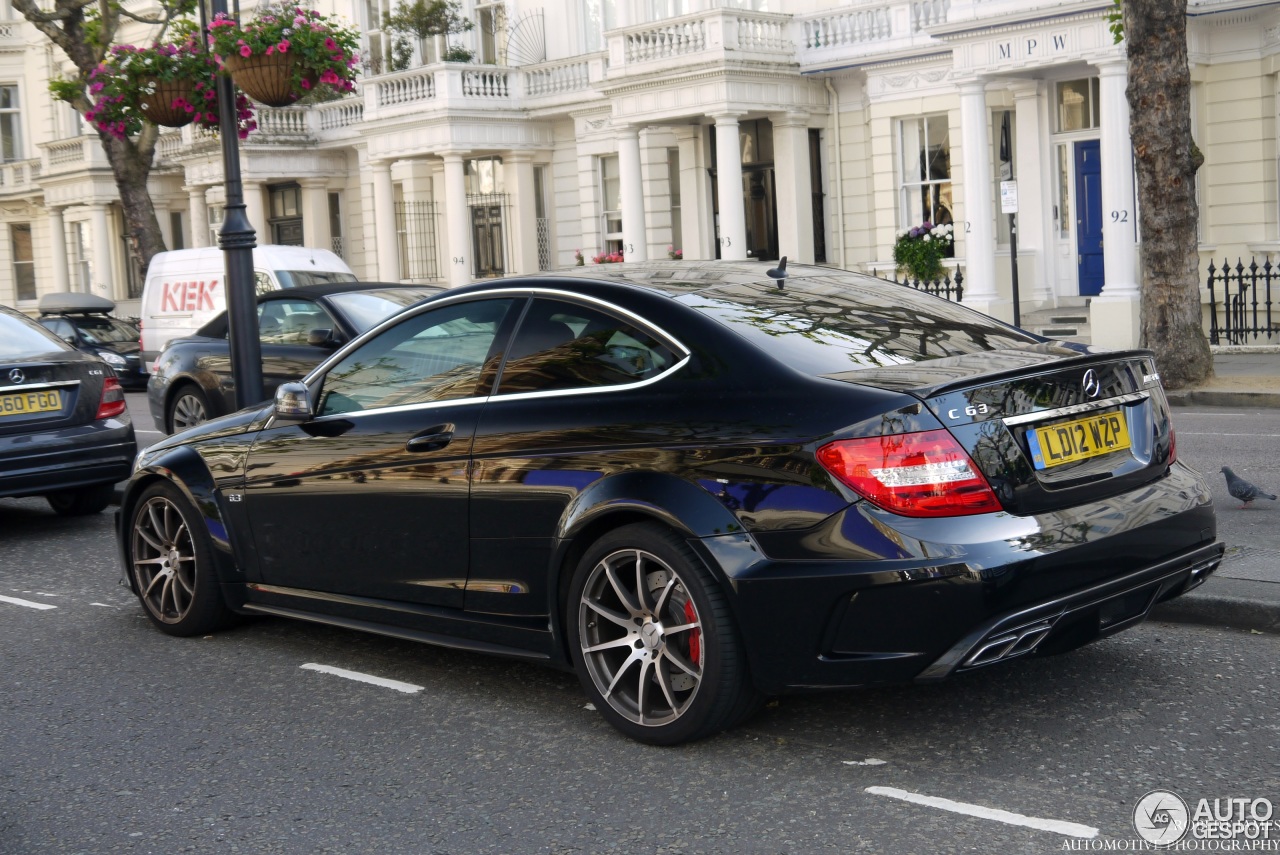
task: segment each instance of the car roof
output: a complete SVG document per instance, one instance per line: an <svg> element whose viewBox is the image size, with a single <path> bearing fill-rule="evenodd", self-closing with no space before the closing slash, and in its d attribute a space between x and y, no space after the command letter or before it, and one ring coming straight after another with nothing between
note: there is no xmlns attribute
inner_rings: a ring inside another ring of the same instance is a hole
<svg viewBox="0 0 1280 855"><path fill-rule="evenodd" d="M769 271L777 269L781 261L661 260L657 261L593 264L528 275L542 277L571 278L634 285L672 295L679 295L708 290L726 285L773 283L787 287L817 277L845 277L868 282L880 281L869 275L815 265L787 264L784 278L771 277ZM517 281L525 277L510 277Z"/></svg>

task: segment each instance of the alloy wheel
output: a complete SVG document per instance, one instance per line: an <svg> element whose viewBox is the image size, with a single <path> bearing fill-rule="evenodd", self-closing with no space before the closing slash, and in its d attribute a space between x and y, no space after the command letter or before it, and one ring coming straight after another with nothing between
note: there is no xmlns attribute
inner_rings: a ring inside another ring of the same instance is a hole
<svg viewBox="0 0 1280 855"><path fill-rule="evenodd" d="M204 401L195 395L188 393L183 393L176 400L173 407L172 420L174 433L183 430L199 425L208 420L207 410Z"/></svg>
<svg viewBox="0 0 1280 855"><path fill-rule="evenodd" d="M165 496L152 496L135 515L132 536L131 565L139 595L149 612L161 623L176 624L188 615L195 598L196 588L196 553L191 533L178 508Z"/></svg>
<svg viewBox="0 0 1280 855"><path fill-rule="evenodd" d="M641 549L622 549L606 555L593 567L583 588L578 610L579 636L584 663L597 690L612 709L631 722L643 726L661 726L679 719L696 697L703 680L704 653L702 621L684 581L674 569L655 554Z"/></svg>

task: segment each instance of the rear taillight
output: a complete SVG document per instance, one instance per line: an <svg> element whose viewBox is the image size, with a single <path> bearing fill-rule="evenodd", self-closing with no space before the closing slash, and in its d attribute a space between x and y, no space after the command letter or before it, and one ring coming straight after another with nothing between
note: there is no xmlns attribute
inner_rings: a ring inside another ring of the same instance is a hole
<svg viewBox="0 0 1280 855"><path fill-rule="evenodd" d="M95 418L99 420L118 416L126 411L126 402L123 390L117 378L109 377L104 380L102 394Z"/></svg>
<svg viewBox="0 0 1280 855"><path fill-rule="evenodd" d="M1169 451L1167 461L1168 464L1172 464L1177 459L1176 434L1174 429L1171 424L1169 434Z"/></svg>
<svg viewBox="0 0 1280 855"><path fill-rule="evenodd" d="M913 517L941 517L995 512L1002 508L991 487L965 451L947 430L932 430L924 432L834 441L817 449L817 458L821 465L836 478L872 503L892 512Z"/></svg>

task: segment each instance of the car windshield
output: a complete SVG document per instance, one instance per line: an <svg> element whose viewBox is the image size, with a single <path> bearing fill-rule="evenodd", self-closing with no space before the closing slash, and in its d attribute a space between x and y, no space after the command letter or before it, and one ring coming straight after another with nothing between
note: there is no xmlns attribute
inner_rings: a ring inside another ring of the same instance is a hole
<svg viewBox="0 0 1280 855"><path fill-rule="evenodd" d="M19 318L0 312L0 359L21 359L52 352L69 350L68 346L56 336L43 328Z"/></svg>
<svg viewBox="0 0 1280 855"><path fill-rule="evenodd" d="M294 271L278 270L276 274L281 288L290 288L321 284L331 284L357 281L355 275L350 273L333 271Z"/></svg>
<svg viewBox="0 0 1280 855"><path fill-rule="evenodd" d="M1036 344L1036 338L951 302L925 295L905 286L883 285L853 277L805 277L792 288L762 283L724 285L680 296L675 299L711 316L787 364L806 373L821 375L862 368L882 368L959 355Z"/></svg>
<svg viewBox="0 0 1280 855"><path fill-rule="evenodd" d="M85 316L75 318L74 322L82 334L90 343L97 344L128 342L135 342L139 340L139 332L137 328L126 322L103 316Z"/></svg>
<svg viewBox="0 0 1280 855"><path fill-rule="evenodd" d="M437 292L436 289L413 289L393 289L335 294L329 297L330 302L337 306L356 332L362 333L396 312Z"/></svg>

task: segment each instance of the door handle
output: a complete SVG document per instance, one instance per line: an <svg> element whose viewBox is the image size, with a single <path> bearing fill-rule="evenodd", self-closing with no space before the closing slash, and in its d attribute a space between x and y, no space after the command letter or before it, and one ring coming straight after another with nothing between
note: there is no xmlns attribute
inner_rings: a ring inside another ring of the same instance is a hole
<svg viewBox="0 0 1280 855"><path fill-rule="evenodd" d="M424 452L438 450L445 447L452 441L455 428L453 424L444 424L429 428L408 440L405 447L408 452Z"/></svg>

